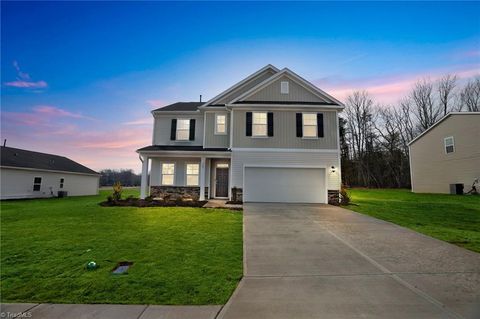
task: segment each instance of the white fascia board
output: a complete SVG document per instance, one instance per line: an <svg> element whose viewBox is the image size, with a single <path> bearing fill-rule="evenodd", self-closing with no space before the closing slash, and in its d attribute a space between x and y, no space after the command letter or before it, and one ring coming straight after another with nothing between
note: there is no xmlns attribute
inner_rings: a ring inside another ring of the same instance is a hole
<svg viewBox="0 0 480 319"><path fill-rule="evenodd" d="M296 105L288 104L239 104L241 103L233 105L229 104L228 107L233 110L233 109L238 110L249 110L262 109L262 108L270 110L276 110L280 111L284 110L293 111L301 111L306 109L312 109L309 111L319 110L317 111L328 110L335 110L340 111L344 108L340 106L330 105L308 105L300 104Z"/></svg>
<svg viewBox="0 0 480 319"><path fill-rule="evenodd" d="M158 157L190 157L188 158L197 157L208 157L227 158L231 158L231 152L227 152L205 151L191 151L193 152L185 151L167 151L161 150L163 151L136 151L141 155L149 157L150 159Z"/></svg>
<svg viewBox="0 0 480 319"><path fill-rule="evenodd" d="M155 118L155 116L168 115L196 115L200 114L200 111L198 110L196 111L151 111L152 114Z"/></svg>
<svg viewBox="0 0 480 319"><path fill-rule="evenodd" d="M426 130L412 140L407 144L409 146L419 139L434 128L445 120L452 115L480 115L480 112L450 112L447 114Z"/></svg>
<svg viewBox="0 0 480 319"><path fill-rule="evenodd" d="M208 101L206 103L199 107L200 108L208 107L208 105L213 103L215 101L226 95L249 81L256 76L268 69L271 69L275 71L275 72L279 72L280 70L271 64L269 64L264 67L250 75L241 81L237 83Z"/></svg>
<svg viewBox="0 0 480 319"><path fill-rule="evenodd" d="M13 169L18 170L35 171L45 172L58 173L65 174L84 175L91 176L100 177L101 174L99 173L95 174L91 173L85 173L68 171L52 170L45 169L31 168L23 167L5 166L0 166L0 168L5 169Z"/></svg>

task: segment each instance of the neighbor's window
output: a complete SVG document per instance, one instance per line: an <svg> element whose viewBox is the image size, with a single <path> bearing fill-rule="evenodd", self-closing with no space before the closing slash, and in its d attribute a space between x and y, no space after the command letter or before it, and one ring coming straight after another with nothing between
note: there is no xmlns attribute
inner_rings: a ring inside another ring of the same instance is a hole
<svg viewBox="0 0 480 319"><path fill-rule="evenodd" d="M175 168L175 164L173 163L163 163L162 166L162 185L173 185L174 183Z"/></svg>
<svg viewBox="0 0 480 319"><path fill-rule="evenodd" d="M178 118L177 123L176 140L189 140L190 122L190 120L188 119L179 119Z"/></svg>
<svg viewBox="0 0 480 319"><path fill-rule="evenodd" d="M60 180L60 184L59 188L62 189L63 189L64 185L64 178L61 178Z"/></svg>
<svg viewBox="0 0 480 319"><path fill-rule="evenodd" d="M218 134L226 134L226 115L224 114L216 114L215 121L215 133Z"/></svg>
<svg viewBox="0 0 480 319"><path fill-rule="evenodd" d="M449 153L453 153L455 151L454 144L454 138L452 137L448 137L444 139L445 152L448 154Z"/></svg>
<svg viewBox="0 0 480 319"><path fill-rule="evenodd" d="M316 114L308 113L303 113L303 137L317 137L317 116Z"/></svg>
<svg viewBox="0 0 480 319"><path fill-rule="evenodd" d="M281 84L281 94L289 94L289 82L287 81L282 81Z"/></svg>
<svg viewBox="0 0 480 319"><path fill-rule="evenodd" d="M198 186L199 184L199 164L187 164L186 171L187 180L186 182L187 186Z"/></svg>
<svg viewBox="0 0 480 319"><path fill-rule="evenodd" d="M253 113L252 126L253 130L252 131L252 135L255 136L267 136L267 113L265 112L255 112Z"/></svg>
<svg viewBox="0 0 480 319"><path fill-rule="evenodd" d="M33 190L34 191L40 191L41 187L42 178L40 177L34 177Z"/></svg>

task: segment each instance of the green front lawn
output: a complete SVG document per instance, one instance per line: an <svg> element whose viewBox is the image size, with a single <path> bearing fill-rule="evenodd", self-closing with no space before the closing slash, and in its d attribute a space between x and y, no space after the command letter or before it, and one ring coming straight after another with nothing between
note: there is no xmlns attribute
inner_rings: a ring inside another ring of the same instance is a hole
<svg viewBox="0 0 480 319"><path fill-rule="evenodd" d="M109 191L101 191L101 195L74 198L9 201L1 202L1 302L97 303L150 304L225 304L242 275L242 216L240 212L217 209L185 208L166 208L102 207L97 204L106 198ZM117 261L134 261L128 274L120 275L110 274ZM85 264L93 259L100 267L94 271L86 271ZM128 194L138 194L138 190L124 190Z"/></svg>
<svg viewBox="0 0 480 319"><path fill-rule="evenodd" d="M466 196L435 194L415 194L407 190L379 189L349 189L353 204L348 206L349 209L403 226L438 239L475 251L480 253L480 196Z"/></svg>

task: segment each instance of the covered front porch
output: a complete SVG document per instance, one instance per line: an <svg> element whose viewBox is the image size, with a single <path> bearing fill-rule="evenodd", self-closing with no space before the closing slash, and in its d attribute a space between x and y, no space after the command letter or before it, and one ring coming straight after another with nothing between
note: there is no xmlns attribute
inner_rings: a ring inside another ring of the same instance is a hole
<svg viewBox="0 0 480 319"><path fill-rule="evenodd" d="M230 162L231 152L223 149L219 150L197 149L199 150L151 150L145 151L139 150L140 158L142 162L141 197L143 199L148 196L164 198L168 196L171 199L182 199L203 200L215 198L224 199L231 199L231 189L230 185L231 177L231 167Z"/></svg>

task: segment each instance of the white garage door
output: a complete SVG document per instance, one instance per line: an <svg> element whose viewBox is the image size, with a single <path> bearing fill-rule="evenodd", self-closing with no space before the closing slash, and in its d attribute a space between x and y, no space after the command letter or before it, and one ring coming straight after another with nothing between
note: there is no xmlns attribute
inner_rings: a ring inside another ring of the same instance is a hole
<svg viewBox="0 0 480 319"><path fill-rule="evenodd" d="M245 167L244 184L244 202L281 202L304 203L326 203L325 169L317 168L255 167Z"/></svg>

